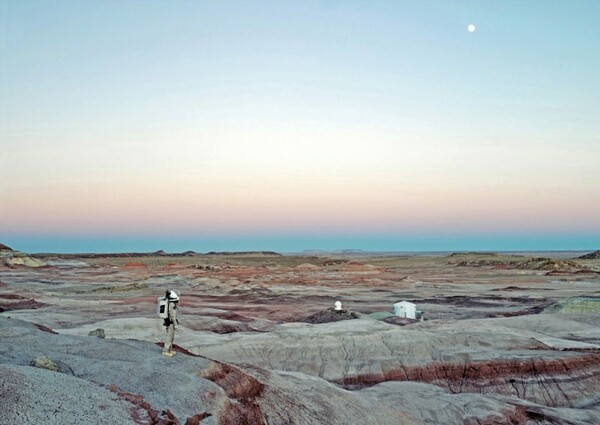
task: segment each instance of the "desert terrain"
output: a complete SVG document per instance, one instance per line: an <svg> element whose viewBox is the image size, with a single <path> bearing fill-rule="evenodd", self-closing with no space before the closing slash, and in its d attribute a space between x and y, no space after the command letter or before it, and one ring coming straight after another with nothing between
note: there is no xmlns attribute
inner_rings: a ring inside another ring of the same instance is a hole
<svg viewBox="0 0 600 425"><path fill-rule="evenodd" d="M370 255L361 252L284 255L268 252L198 254L194 253L28 255L0 245L0 411L6 424L56 423L223 424L600 424L600 258L598 253L467 253ZM181 291L176 342L178 354L170 359L160 355L166 331L156 313L156 299L170 288ZM423 314L423 320L400 318L391 314L394 302L412 301ZM342 312L331 310L335 301L342 301Z"/></svg>

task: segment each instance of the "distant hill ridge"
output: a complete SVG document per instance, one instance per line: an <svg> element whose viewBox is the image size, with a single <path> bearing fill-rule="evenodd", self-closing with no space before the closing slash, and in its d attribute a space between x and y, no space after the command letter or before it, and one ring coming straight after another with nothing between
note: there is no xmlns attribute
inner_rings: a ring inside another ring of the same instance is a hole
<svg viewBox="0 0 600 425"><path fill-rule="evenodd" d="M45 258L52 257L64 259L72 259L76 258L80 259L107 258L120 258L143 257L161 256L162 257L182 257L205 256L212 256L216 255L229 256L281 256L283 255L272 251L242 251L238 252L234 251L218 252L212 251L205 254L203 253L197 253L191 250L180 253L168 253L162 250L151 252L139 252L117 253L41 253L31 254L31 256L38 258Z"/></svg>
<svg viewBox="0 0 600 425"><path fill-rule="evenodd" d="M600 250L599 250L594 251L594 252L577 257L579 259L600 259Z"/></svg>
<svg viewBox="0 0 600 425"><path fill-rule="evenodd" d="M479 252L473 251L471 252L455 252L448 255L448 257L471 256L498 256L498 253L492 252Z"/></svg>
<svg viewBox="0 0 600 425"><path fill-rule="evenodd" d="M279 257L284 255L273 251L241 251L237 252L235 251L229 252L231 251L217 252L212 251L202 255L215 255L238 256L277 256Z"/></svg>

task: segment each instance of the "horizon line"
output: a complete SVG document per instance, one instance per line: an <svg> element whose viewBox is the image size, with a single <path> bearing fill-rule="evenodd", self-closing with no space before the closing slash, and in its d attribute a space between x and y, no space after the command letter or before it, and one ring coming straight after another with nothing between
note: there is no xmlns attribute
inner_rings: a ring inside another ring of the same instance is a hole
<svg viewBox="0 0 600 425"><path fill-rule="evenodd" d="M503 249L495 250L491 249L473 250L378 250L352 249L335 249L331 250L317 249L307 249L299 251L274 250L270 249L240 250L225 250L200 252L192 250L174 251L157 250L151 251L68 251L26 252L11 248L14 251L23 252L30 255L123 255L131 254L136 255L160 256L203 255L214 255L227 254L231 255L240 254L270 254L293 255L305 254L308 255L321 253L326 254L349 255L365 253L366 254L440 254L455 253L466 254L470 253L479 254L491 254L534 253L538 252L543 253L567 253L574 252L578 253L593 252L600 250L600 248L580 249L525 249L507 250Z"/></svg>

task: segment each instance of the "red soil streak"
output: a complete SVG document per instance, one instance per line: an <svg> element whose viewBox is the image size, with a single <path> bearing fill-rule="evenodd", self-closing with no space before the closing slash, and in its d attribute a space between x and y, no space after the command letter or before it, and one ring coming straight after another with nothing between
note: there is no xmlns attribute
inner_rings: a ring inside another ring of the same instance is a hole
<svg viewBox="0 0 600 425"><path fill-rule="evenodd" d="M120 269L129 270L142 269L146 269L148 268L145 264L141 262L133 261L134 262L129 262L120 267L122 268Z"/></svg>
<svg viewBox="0 0 600 425"><path fill-rule="evenodd" d="M36 309L47 306L47 304L42 303L35 301L32 297L32 299L23 300L15 302L3 304L0 304L0 311L6 311L23 310ZM0 296L3 298L10 298L9 296ZM17 296L11 299L17 299Z"/></svg>
<svg viewBox="0 0 600 425"><path fill-rule="evenodd" d="M117 300L124 304L128 304L131 305L140 303L148 303L155 304L159 295L152 295L148 296L142 296L138 297L126 298L121 300ZM163 293L160 295L164 295L164 291Z"/></svg>
<svg viewBox="0 0 600 425"><path fill-rule="evenodd" d="M132 417L136 424L145 425L179 425L180 423L176 416L168 409L161 412L155 409L140 395L130 393L122 390L113 384L107 387L110 391L117 394L119 398L127 401L132 404L131 413ZM199 425L202 420L213 415L207 412L203 412L186 419L185 425Z"/></svg>
<svg viewBox="0 0 600 425"><path fill-rule="evenodd" d="M159 414L157 410L152 407L141 395L133 394L122 390L113 384L107 386L107 388L118 395L120 399L126 400L132 404L131 415L136 424L145 425L179 425L179 421L169 409L163 411Z"/></svg>
<svg viewBox="0 0 600 425"><path fill-rule="evenodd" d="M346 377L336 382L347 389L359 389L389 381L411 381L431 383L448 389L454 393L470 392L477 393L485 393L492 392L510 395L516 395L521 398L528 399L534 395L528 394L527 388L532 385L540 385L547 392L546 387L551 387L552 394L543 395L547 405L561 406L570 405L569 397L561 391L560 385L587 379L592 384L600 379L600 353L592 353L579 356L559 359L549 359L535 358L524 360L519 359L470 362L462 364L444 363L434 363L423 366L412 366L389 369L379 374L367 374Z"/></svg>
<svg viewBox="0 0 600 425"><path fill-rule="evenodd" d="M256 399L264 392L264 385L255 378L230 365L216 361L213 366L207 370L201 372L199 376L209 380L220 386L225 392L230 400L226 409L221 416L221 423L228 425L237 425L244 424L263 425L266 423L259 405L257 404Z"/></svg>
<svg viewBox="0 0 600 425"><path fill-rule="evenodd" d="M50 328L40 324L34 323L32 324L41 331L53 334L59 334Z"/></svg>
<svg viewBox="0 0 600 425"><path fill-rule="evenodd" d="M199 425L202 420L208 417L213 416L211 414L204 412L203 413L194 415L186 420L185 425Z"/></svg>
<svg viewBox="0 0 600 425"><path fill-rule="evenodd" d="M21 300L26 298L25 297L15 294L0 294L0 299L17 299Z"/></svg>

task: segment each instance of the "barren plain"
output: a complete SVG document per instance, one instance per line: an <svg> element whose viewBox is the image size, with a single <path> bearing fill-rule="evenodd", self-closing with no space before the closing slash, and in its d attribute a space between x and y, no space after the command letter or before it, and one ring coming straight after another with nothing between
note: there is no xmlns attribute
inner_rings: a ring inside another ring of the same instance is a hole
<svg viewBox="0 0 600 425"><path fill-rule="evenodd" d="M280 255L273 253L203 254L39 255L33 258L4 247L0 265L0 409L6 424L55 423L248 424L600 424L600 258L572 258L583 253L550 256L468 253L429 255ZM180 290L179 325L175 339L179 354L169 359L159 355L165 331L156 315L156 299L168 289ZM390 312L397 301L412 301L423 314L423 321L395 317ZM43 355L53 367L31 367ZM337 300L343 302L343 314L329 310ZM88 335L101 328L106 338Z"/></svg>

